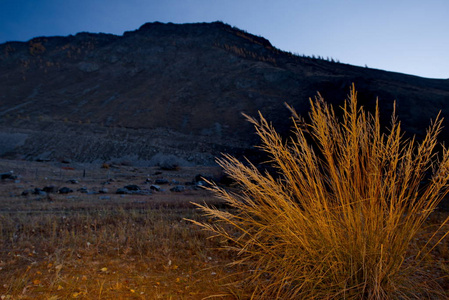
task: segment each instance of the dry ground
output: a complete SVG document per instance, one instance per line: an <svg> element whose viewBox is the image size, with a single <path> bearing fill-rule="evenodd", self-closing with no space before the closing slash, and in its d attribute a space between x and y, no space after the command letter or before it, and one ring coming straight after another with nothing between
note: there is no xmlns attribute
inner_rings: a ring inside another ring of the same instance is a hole
<svg viewBox="0 0 449 300"><path fill-rule="evenodd" d="M217 175L221 171L212 167L182 168L176 171L162 171L157 168L139 168L123 165L119 165L105 169L99 165L59 164L0 160L0 172L12 171L19 176L17 180L4 180L0 182L0 299L214 299L244 299L246 294L242 287L232 287L231 269L226 266L232 259L232 254L216 250L219 242L206 239L209 235L184 219L205 220L189 202L205 202L220 205L207 191L186 186L186 191L178 193L170 192L171 185L160 185L166 191L154 192L150 195L115 195L116 189L129 184L136 184L143 188L150 188L144 182L147 178L153 181L159 177L184 183L191 181L196 174ZM435 267L430 271L449 291L449 281L445 278L449 273L449 244L447 240L434 251ZM22 196L22 191L51 185L69 187L75 191L69 194L32 195ZM444 218L447 213L437 213L429 223L430 228ZM104 194L87 194L76 191L83 186L90 191L109 190ZM77 184L67 183L71 179L79 180Z"/></svg>
<svg viewBox="0 0 449 300"><path fill-rule="evenodd" d="M19 176L17 180L3 180L0 185L0 299L199 299L215 295L230 295L221 298L232 298L228 288L219 285L230 281L229 270L223 266L231 260L229 254L214 250L219 245L207 239L207 234L183 218L200 220L201 216L189 202L206 202L219 204L207 191L187 186L184 192L170 192L171 185L159 185L166 191L154 192L150 195L115 195L116 188L133 183L148 190L150 184L143 184L147 178L153 181L159 177L184 183L191 181L196 174L213 175L220 171L215 168L185 168L175 171L162 171L157 168L137 168L120 165L106 169L98 165L85 165L0 161L0 171L12 171ZM33 195L21 196L22 191L51 185L70 187L75 192L67 194L50 194L46 196ZM104 194L88 194L75 191L83 186L92 192L106 187L109 191ZM71 179L79 180L77 184L67 183Z"/></svg>

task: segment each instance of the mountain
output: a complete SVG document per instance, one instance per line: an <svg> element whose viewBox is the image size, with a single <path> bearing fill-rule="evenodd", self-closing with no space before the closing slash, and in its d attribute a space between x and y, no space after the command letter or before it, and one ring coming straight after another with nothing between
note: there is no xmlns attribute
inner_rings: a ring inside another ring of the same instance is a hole
<svg viewBox="0 0 449 300"><path fill-rule="evenodd" d="M267 40L223 23L165 24L156 22L144 24L138 30L127 32L122 35L79 33L74 36L60 37L39 37L26 42L9 42L0 45L0 157L27 159L69 159L82 162L103 161L126 159L134 162L153 163L169 158L178 160L182 164L209 164L222 152L251 156L258 141L253 129L240 114L256 115L259 109L282 133L288 133L291 123L284 101L290 104L306 116L309 106L309 98L320 92L326 100L340 106L353 82L359 93L360 102L369 109L373 108L378 97L384 123L388 125L395 99L399 117L409 135L422 135L431 120L441 109L444 116L449 116L449 80L427 79L409 75L353 66L326 60L298 56L277 49ZM449 133L445 130L441 140L449 140Z"/></svg>

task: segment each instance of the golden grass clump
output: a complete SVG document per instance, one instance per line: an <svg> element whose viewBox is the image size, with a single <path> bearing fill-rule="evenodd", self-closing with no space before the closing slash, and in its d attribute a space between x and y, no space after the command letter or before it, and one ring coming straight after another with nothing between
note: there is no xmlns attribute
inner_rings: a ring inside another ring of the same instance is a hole
<svg viewBox="0 0 449 300"><path fill-rule="evenodd" d="M380 124L378 105L373 116L357 105L357 94L353 87L342 109L342 118L337 117L332 106L326 103L320 95L311 101L310 123L306 123L290 106L294 122L293 136L285 142L261 113L259 120L246 116L254 126L262 141L261 148L271 157L270 164L277 170L276 175L260 171L251 163L243 163L228 155L217 161L240 186L238 192L227 191L215 185L211 188L219 198L224 199L233 209L225 211L206 205L199 205L204 213L217 221L210 223L196 223L223 239L224 247L238 253L235 264L248 265L248 273L242 285L251 287L251 298L258 299L419 299L444 296L442 290L424 268L429 261L430 252L447 234L441 225L433 236L420 244L417 238L429 216L448 192L449 168L449 151L443 147L440 154L436 154L437 136L442 128L442 118L438 117L431 124L423 141L419 143L414 139L404 139L400 123L393 112L391 127L385 133Z"/></svg>

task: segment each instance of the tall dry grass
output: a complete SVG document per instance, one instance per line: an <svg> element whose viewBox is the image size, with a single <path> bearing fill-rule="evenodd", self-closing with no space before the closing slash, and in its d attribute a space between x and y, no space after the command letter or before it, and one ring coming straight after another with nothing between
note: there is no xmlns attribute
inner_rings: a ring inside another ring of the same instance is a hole
<svg viewBox="0 0 449 300"><path fill-rule="evenodd" d="M259 120L249 117L262 141L261 147L271 158L270 164L278 171L276 175L259 171L251 162L243 163L227 155L218 162L240 186L239 192L230 192L216 186L211 189L236 210L223 211L206 205L200 206L204 213L216 219L214 223L196 223L222 238L226 249L237 252L235 264L247 264L249 269L245 283L253 288L251 298L258 299L416 299L444 297L442 291L425 270L430 251L448 233L434 235L425 243L417 243L416 239L426 220L448 191L449 167L449 151L443 147L440 155L436 156L437 136L442 128L442 118L438 117L431 124L423 141L418 143L415 139L404 139L400 123L393 113L390 129L383 131L379 119L379 107L372 115L357 105L357 95L353 87L342 109L342 118L337 117L332 106L327 104L320 95L311 101L310 123L306 123L291 107L294 123L293 137L285 141L261 114Z"/></svg>

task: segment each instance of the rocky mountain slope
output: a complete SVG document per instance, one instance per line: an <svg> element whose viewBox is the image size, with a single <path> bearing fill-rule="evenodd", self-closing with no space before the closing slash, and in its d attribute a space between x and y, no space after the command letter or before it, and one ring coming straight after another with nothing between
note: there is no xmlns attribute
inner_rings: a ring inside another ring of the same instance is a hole
<svg viewBox="0 0 449 300"><path fill-rule="evenodd" d="M307 100L319 91L327 101L340 105L354 82L362 103L372 109L377 96L387 125L393 101L397 101L399 117L408 133L421 135L433 117L442 109L444 116L449 116L449 80L429 79L298 56L276 49L266 40L220 22L213 23L179 24L146 23L138 29L120 36L105 34L78 33L74 36L60 37L39 37L26 42L11 42L0 45L0 157L29 159L70 159L84 162L123 159L150 164L171 158L182 164L209 164L222 152L251 156L257 140L252 127L242 118L241 111L254 116L259 109L281 132L287 133L290 125L289 114L282 103L287 102L306 115L309 105ZM449 140L447 130L441 138Z"/></svg>

